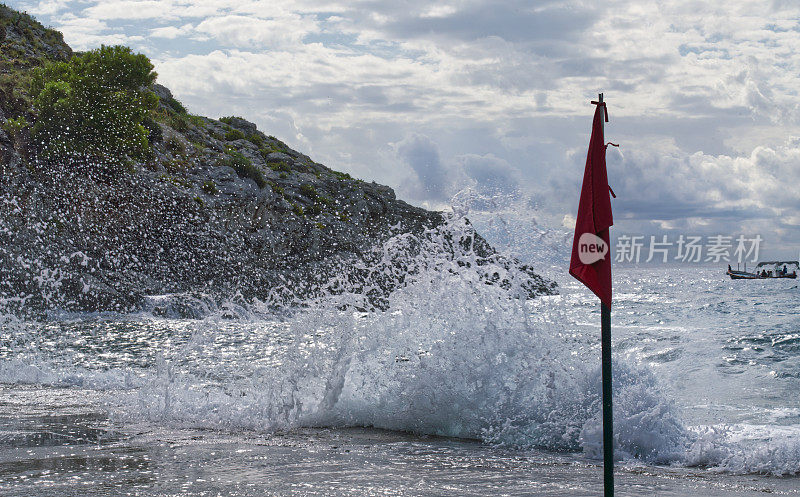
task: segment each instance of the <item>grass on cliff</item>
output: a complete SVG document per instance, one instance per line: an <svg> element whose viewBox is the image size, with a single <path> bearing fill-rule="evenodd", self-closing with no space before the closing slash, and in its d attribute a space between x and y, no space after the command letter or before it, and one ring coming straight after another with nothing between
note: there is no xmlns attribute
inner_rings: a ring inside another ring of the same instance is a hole
<svg viewBox="0 0 800 497"><path fill-rule="evenodd" d="M65 44L61 33L45 27L29 15L14 10L0 2L0 107L7 117L18 117L28 112L32 106L32 99L30 94L31 70L39 66L49 59L59 59L66 60L71 54L71 49Z"/></svg>
<svg viewBox="0 0 800 497"><path fill-rule="evenodd" d="M230 167L234 169L239 177L252 179L257 184L259 188L263 188L268 184L261 171L257 166L253 165L251 160L238 151L233 150L229 150L227 154L229 154L217 165Z"/></svg>
<svg viewBox="0 0 800 497"><path fill-rule="evenodd" d="M31 67L39 64L43 58L68 58L72 50L64 43L62 33L44 26L28 14L15 10L0 2L0 61L11 62L18 67Z"/></svg>

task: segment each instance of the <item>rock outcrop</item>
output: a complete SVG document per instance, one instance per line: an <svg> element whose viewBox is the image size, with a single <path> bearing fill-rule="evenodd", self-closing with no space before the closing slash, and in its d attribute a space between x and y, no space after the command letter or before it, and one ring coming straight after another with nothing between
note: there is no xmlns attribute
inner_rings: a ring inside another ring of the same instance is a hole
<svg viewBox="0 0 800 497"><path fill-rule="evenodd" d="M33 147L28 136L8 130L7 119L24 114L24 98L15 94L15 86L26 70L48 59L67 59L72 52L59 35L42 27L29 17L0 6L3 30L0 78L0 143L0 301L17 311L57 308L72 310L130 310L142 306L147 295L184 292L266 299L282 294L290 302L318 293L332 275L350 268L355 276L373 249L398 232L422 235L444 223L442 214L415 207L395 198L392 189L332 170L257 129L256 125L238 117L214 119L188 114L167 88L157 84L151 88L160 101L153 117L146 122L153 156L123 171L76 159L42 162L26 153ZM523 267L529 296L555 292L555 285ZM497 258L494 250L476 233L469 242L479 259ZM489 274L486 282L503 285L504 276ZM393 283L382 281L383 291L389 292ZM502 264L515 265L509 258Z"/></svg>

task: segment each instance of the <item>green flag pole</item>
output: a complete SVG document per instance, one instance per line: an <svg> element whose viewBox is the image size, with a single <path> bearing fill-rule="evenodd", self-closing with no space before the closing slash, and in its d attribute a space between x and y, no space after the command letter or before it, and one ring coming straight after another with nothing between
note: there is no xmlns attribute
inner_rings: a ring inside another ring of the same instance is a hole
<svg viewBox="0 0 800 497"><path fill-rule="evenodd" d="M601 332L602 354L602 390L603 424L604 470L604 497L613 497L614 493L613 448L612 390L611 334L611 312L609 307L601 303Z"/></svg>
<svg viewBox="0 0 800 497"><path fill-rule="evenodd" d="M614 493L613 452L613 425L612 402L612 370L611 347L611 309L601 302L601 346L602 376L602 400L603 422L603 445L604 467L604 497L613 497ZM599 93L599 102L603 104L603 94ZM604 130L604 120L600 121Z"/></svg>

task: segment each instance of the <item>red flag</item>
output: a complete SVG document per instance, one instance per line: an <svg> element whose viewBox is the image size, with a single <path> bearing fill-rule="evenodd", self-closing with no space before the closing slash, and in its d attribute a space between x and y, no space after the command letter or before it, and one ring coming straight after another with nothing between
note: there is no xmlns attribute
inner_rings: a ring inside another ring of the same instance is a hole
<svg viewBox="0 0 800 497"><path fill-rule="evenodd" d="M599 102L596 107L578 210L575 229L569 273L585 285L600 298L601 302L610 308L612 299L611 267L609 237L609 229L613 222L605 158L605 148L603 128L603 120L606 115L605 103Z"/></svg>

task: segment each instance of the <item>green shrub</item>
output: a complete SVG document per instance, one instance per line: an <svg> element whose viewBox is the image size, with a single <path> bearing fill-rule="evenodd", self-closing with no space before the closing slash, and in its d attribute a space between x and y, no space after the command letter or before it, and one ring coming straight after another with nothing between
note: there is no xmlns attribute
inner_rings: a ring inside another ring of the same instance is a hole
<svg viewBox="0 0 800 497"><path fill-rule="evenodd" d="M163 138L163 131L161 127L154 119L148 116L143 119L142 124L148 132L147 138L149 143L154 143L161 142Z"/></svg>
<svg viewBox="0 0 800 497"><path fill-rule="evenodd" d="M218 190L214 181L212 180L206 180L202 185L202 189L205 193L210 195L214 195L218 193Z"/></svg>
<svg viewBox="0 0 800 497"><path fill-rule="evenodd" d="M231 129L226 132L224 136L226 141L232 141L245 138L245 136L243 132L237 129Z"/></svg>
<svg viewBox="0 0 800 497"><path fill-rule="evenodd" d="M206 123L205 119L201 116L191 114L187 114L184 116L186 120L195 126L202 126Z"/></svg>
<svg viewBox="0 0 800 497"><path fill-rule="evenodd" d="M306 213L311 216L317 216L321 214L322 213L322 209L321 205L317 204L312 205L306 209Z"/></svg>
<svg viewBox="0 0 800 497"><path fill-rule="evenodd" d="M226 116L224 117L220 117L219 120L221 122L229 125L232 123L233 119L239 119L244 120L244 119L238 116Z"/></svg>
<svg viewBox="0 0 800 497"><path fill-rule="evenodd" d="M185 115L175 114L169 116L167 123L168 125L177 131L182 132L188 131L189 127L189 122Z"/></svg>
<svg viewBox="0 0 800 497"><path fill-rule="evenodd" d="M199 141L191 140L190 141L190 142L194 148L197 154L203 155L207 149L207 145L204 143Z"/></svg>
<svg viewBox="0 0 800 497"><path fill-rule="evenodd" d="M273 152L287 153L289 152L289 148L280 142L276 142L278 143L272 143L270 146Z"/></svg>
<svg viewBox="0 0 800 497"><path fill-rule="evenodd" d="M173 97L167 97L164 103L177 113L182 114L187 114L187 111L183 105L183 104Z"/></svg>
<svg viewBox="0 0 800 497"><path fill-rule="evenodd" d="M47 29L44 36L45 40L52 44L58 44L63 43L63 35L61 32L51 29Z"/></svg>
<svg viewBox="0 0 800 497"><path fill-rule="evenodd" d="M266 151L267 154L273 152L288 153L290 149L282 142L270 134L267 138L270 143L266 143L263 147Z"/></svg>
<svg viewBox="0 0 800 497"><path fill-rule="evenodd" d="M46 62L42 67L33 69L31 87L33 103L39 114L32 128L33 139L42 144L42 153L46 158L67 155L102 158L109 162L124 162L125 155L137 159L144 159L149 151L148 131L142 124L149 111L157 105L157 96L147 89L156 78L153 66L145 55L133 53L130 48L119 46L103 47L74 56L67 62Z"/></svg>
<svg viewBox="0 0 800 497"><path fill-rule="evenodd" d="M263 188L267 183L267 182L262 173L257 167L253 165L251 160L246 157L241 153L237 151L232 150L228 152L228 157L221 161L221 165L232 167L240 178L249 178L255 181L259 188Z"/></svg>
<svg viewBox="0 0 800 497"><path fill-rule="evenodd" d="M31 98L29 94L30 82L30 71L20 70L12 67L7 69L9 72L5 73L0 70L0 105L7 115L17 115L28 112L32 104ZM5 51L7 47L3 46L0 52Z"/></svg>
<svg viewBox="0 0 800 497"><path fill-rule="evenodd" d="M259 135L255 133L254 133L247 135L246 139L255 145L260 148L263 144L264 143L264 139Z"/></svg>
<svg viewBox="0 0 800 497"><path fill-rule="evenodd" d="M286 161L280 160L267 160L267 166L274 171L277 172L289 173L292 172L292 169Z"/></svg>
<svg viewBox="0 0 800 497"><path fill-rule="evenodd" d="M179 155L182 155L186 153L186 145L184 141L180 138L174 134L170 134L164 141L164 145L166 148L168 150Z"/></svg>
<svg viewBox="0 0 800 497"><path fill-rule="evenodd" d="M168 174L162 174L159 176L162 181L170 183L177 187L182 188L192 188L192 183L185 179L181 178Z"/></svg>
<svg viewBox="0 0 800 497"><path fill-rule="evenodd" d="M12 137L16 135L29 126L27 119L23 116L19 116L18 118L13 118L7 119L5 123L3 123L2 128L5 131Z"/></svg>
<svg viewBox="0 0 800 497"><path fill-rule="evenodd" d="M313 185L306 183L302 183L299 188L300 191L304 196L313 200L317 200L317 193L315 188Z"/></svg>
<svg viewBox="0 0 800 497"><path fill-rule="evenodd" d="M353 180L352 176L347 173L336 171L332 171L330 172L340 180Z"/></svg>
<svg viewBox="0 0 800 497"><path fill-rule="evenodd" d="M301 217L304 216L304 211L302 207L298 203L294 202L291 203L292 209L292 211L297 215Z"/></svg>
<svg viewBox="0 0 800 497"><path fill-rule="evenodd" d="M177 159L173 159L164 162L162 164L165 170L169 173L180 173L185 172L189 165L186 160Z"/></svg>

